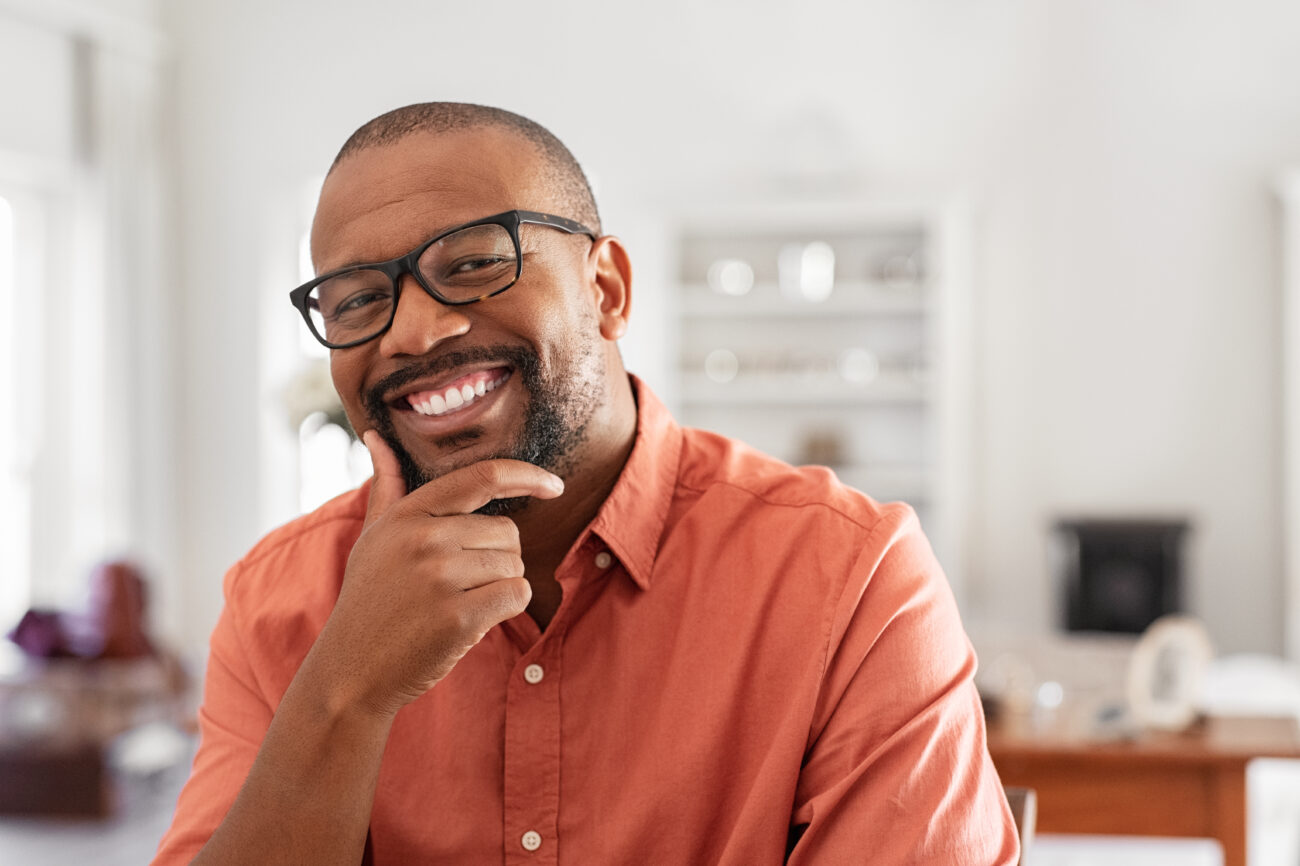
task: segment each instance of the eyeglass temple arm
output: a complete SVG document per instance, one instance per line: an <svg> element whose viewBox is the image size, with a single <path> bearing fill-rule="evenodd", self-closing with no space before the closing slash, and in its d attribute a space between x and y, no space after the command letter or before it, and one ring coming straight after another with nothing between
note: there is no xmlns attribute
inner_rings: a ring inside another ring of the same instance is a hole
<svg viewBox="0 0 1300 866"><path fill-rule="evenodd" d="M580 223L563 217L537 212L520 210L518 212L521 223L548 225L571 233L587 235L594 239L598 236L594 231Z"/></svg>

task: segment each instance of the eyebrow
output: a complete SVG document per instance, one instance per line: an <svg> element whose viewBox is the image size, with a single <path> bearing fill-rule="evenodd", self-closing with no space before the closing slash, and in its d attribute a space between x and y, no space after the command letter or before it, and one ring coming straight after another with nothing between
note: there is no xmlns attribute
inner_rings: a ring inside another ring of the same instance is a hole
<svg viewBox="0 0 1300 866"><path fill-rule="evenodd" d="M404 257L442 236L459 229L468 227L512 212L535 213L521 208L511 208L504 211L500 211L466 220L445 225L429 234L405 252L387 259L374 259L360 260L321 270L314 275L316 279L347 271L390 262ZM389 204L398 204L399 200L395 200ZM389 205L382 205L379 210Z"/></svg>

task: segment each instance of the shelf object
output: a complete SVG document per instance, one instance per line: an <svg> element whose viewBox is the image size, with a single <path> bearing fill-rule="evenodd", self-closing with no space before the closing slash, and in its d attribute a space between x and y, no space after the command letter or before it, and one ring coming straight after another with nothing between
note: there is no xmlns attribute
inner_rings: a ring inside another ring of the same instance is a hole
<svg viewBox="0 0 1300 866"><path fill-rule="evenodd" d="M901 377L877 377L869 382L852 384L828 375L815 377L783 376L740 376L725 383L710 380L707 375L687 372L683 376L682 399L684 404L724 405L730 404L768 407L822 405L850 407L884 403L924 403L927 399L925 384L920 380Z"/></svg>
<svg viewBox="0 0 1300 866"><path fill-rule="evenodd" d="M914 506L960 600L968 507L969 375L969 304L965 210L949 202L803 203L695 213L679 221L674 247L677 277L678 414L685 424L719 431L792 463L829 465L843 480L882 501L903 500Z"/></svg>
<svg viewBox="0 0 1300 866"><path fill-rule="evenodd" d="M895 290L885 284L862 281L836 282L834 293L827 300L820 302L799 302L780 297L776 285L756 286L748 296L730 296L712 292L706 284L683 285L683 311L687 316L704 318L713 317L761 318L772 317L821 318L862 315L925 315L929 310L928 298L920 292Z"/></svg>

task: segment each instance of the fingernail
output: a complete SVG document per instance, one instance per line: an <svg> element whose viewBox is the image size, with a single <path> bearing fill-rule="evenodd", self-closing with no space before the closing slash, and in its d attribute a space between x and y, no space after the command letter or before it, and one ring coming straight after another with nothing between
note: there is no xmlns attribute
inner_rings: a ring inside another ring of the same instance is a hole
<svg viewBox="0 0 1300 866"><path fill-rule="evenodd" d="M558 494L564 492L564 482L559 476L551 475L548 479L548 486Z"/></svg>

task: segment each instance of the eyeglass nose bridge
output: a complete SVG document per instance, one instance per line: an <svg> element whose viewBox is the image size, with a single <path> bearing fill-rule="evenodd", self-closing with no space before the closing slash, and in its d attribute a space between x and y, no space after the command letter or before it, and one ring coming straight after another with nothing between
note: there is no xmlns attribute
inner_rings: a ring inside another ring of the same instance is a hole
<svg viewBox="0 0 1300 866"><path fill-rule="evenodd" d="M384 263L381 269L393 283L393 308L389 324L390 328L401 299L403 276L410 276L419 287L428 295L443 306L454 307L464 303L445 297L421 274L418 266L419 260L427 247L421 247L397 259Z"/></svg>
<svg viewBox="0 0 1300 866"><path fill-rule="evenodd" d="M381 269L389 278L393 284L392 304L386 324L368 340L386 340L396 330L400 334L399 343L408 345L413 341L441 339L463 332L468 327L460 310L463 304L447 300L428 284L414 265L418 257L406 256L400 259L386 262ZM436 310L422 309L418 311L408 308L402 326L397 323L403 295L404 277L409 277L423 293L435 301Z"/></svg>

